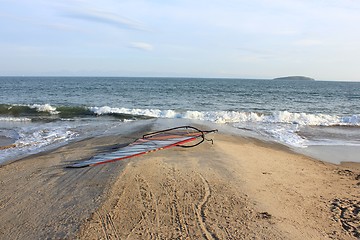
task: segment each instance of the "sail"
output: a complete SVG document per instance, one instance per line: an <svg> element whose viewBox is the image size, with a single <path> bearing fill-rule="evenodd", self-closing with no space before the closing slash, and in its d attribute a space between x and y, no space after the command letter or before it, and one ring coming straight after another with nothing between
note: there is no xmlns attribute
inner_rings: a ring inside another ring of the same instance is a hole
<svg viewBox="0 0 360 240"><path fill-rule="evenodd" d="M130 158L152 152L176 146L183 147L193 147L198 145L202 143L205 139L205 134L218 131L214 130L204 131L191 126L183 126L179 127L163 130L151 133L145 135L141 138L130 144L125 147L120 148L116 151L98 154L87 160L81 161L68 166L70 168L80 168L90 166L95 166L101 164L118 161ZM190 142L193 142L193 144L189 145Z"/></svg>

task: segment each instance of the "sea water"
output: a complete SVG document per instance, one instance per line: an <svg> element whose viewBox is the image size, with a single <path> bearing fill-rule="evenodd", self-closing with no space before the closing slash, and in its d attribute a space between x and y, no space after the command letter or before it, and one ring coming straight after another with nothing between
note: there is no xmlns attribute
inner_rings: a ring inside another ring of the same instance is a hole
<svg viewBox="0 0 360 240"><path fill-rule="evenodd" d="M0 163L13 159L44 151L82 138L104 134L115 134L126 123L147 121L154 119L181 119L213 124L234 129L240 129L296 149L304 149L314 146L342 146L360 149L360 82L301 81L241 79L187 78L97 77L0 77L0 146L8 146L12 144L17 147L0 150Z"/></svg>

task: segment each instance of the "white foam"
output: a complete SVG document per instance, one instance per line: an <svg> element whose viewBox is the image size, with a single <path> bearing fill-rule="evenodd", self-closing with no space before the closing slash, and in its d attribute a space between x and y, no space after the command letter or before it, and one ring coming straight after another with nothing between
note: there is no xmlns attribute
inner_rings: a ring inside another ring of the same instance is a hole
<svg viewBox="0 0 360 240"><path fill-rule="evenodd" d="M60 112L56 111L56 107L54 107L49 104L42 104L44 105L36 104L32 104L34 105L29 105L30 108L34 108L39 112L49 112L51 114L57 114Z"/></svg>
<svg viewBox="0 0 360 240"><path fill-rule="evenodd" d="M171 110L148 109L139 109L119 108L114 108L106 106L102 106L104 107L90 107L89 109L98 115L102 115L114 113L128 114L135 115L140 115L152 117L163 118L175 118L179 117L175 111Z"/></svg>
<svg viewBox="0 0 360 240"><path fill-rule="evenodd" d="M251 112L249 113L245 112L227 111L210 111L206 112L192 111L188 111L183 114L183 118L201 120L213 122L218 123L226 123L247 122L259 122L263 121L264 117L264 115L256 113Z"/></svg>
<svg viewBox="0 0 360 240"><path fill-rule="evenodd" d="M32 120L30 118L20 117L0 117L0 121L9 122L28 122Z"/></svg>
<svg viewBox="0 0 360 240"><path fill-rule="evenodd" d="M99 115L103 115L113 113L119 113L135 115L142 115L159 118L179 118L208 121L218 123L236 123L243 122L266 123L280 123L295 124L311 126L330 126L339 125L360 126L360 116L356 115L350 116L343 116L320 114L297 113L293 113L286 111L275 112L270 114L251 112L229 111L189 111L179 112L172 110L148 109L111 108L113 107L103 106L105 107L91 107L90 110Z"/></svg>
<svg viewBox="0 0 360 240"><path fill-rule="evenodd" d="M306 147L315 143L299 135L298 132L301 127L308 126L360 126L360 119L359 115L347 116L343 116L322 114L294 113L286 111L280 111L266 114L253 112L229 111L183 111L152 109L142 109L114 108L106 106L102 107L93 107L89 109L99 115L104 115L114 113L121 113L135 115L142 115L159 118L178 118L196 120L206 121L223 124L229 124L237 128L245 128L284 144L296 147Z"/></svg>
<svg viewBox="0 0 360 240"><path fill-rule="evenodd" d="M37 126L36 128L32 128L18 134L20 137L18 141L15 142L18 147L24 147L37 148L49 145L58 142L63 141L67 141L77 136L77 133L68 129L68 127L61 126L57 127L52 126L48 127Z"/></svg>
<svg viewBox="0 0 360 240"><path fill-rule="evenodd" d="M62 144L78 136L78 133L66 126L56 126L50 125L48 126L38 125L25 128L18 129L18 133L17 139L15 142L16 147L0 151L0 159L9 159L28 154L32 154L40 152L45 150L49 147L53 147L58 144Z"/></svg>
<svg viewBox="0 0 360 240"><path fill-rule="evenodd" d="M260 132L264 135L264 134L278 142L291 146L303 148L308 146L310 142L309 141L309 140L305 138L298 135L297 133L299 130L299 125L297 124L265 124L257 127L259 128L254 130Z"/></svg>
<svg viewBox="0 0 360 240"><path fill-rule="evenodd" d="M293 113L285 111L281 111L283 112L277 112L273 114L273 115L269 117L269 122L278 123L288 123L304 125L313 126L328 126L341 124L342 122L340 117L335 115L317 114L297 113Z"/></svg>

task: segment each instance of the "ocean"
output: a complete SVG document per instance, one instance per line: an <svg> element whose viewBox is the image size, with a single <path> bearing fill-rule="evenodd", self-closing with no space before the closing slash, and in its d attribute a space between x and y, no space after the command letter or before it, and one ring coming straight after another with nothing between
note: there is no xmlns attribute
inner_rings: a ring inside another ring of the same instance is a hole
<svg viewBox="0 0 360 240"><path fill-rule="evenodd" d="M58 147L68 143L90 137L109 134L121 134L121 129L125 126L148 121L154 121L163 119L172 120L174 124L182 121L210 124L239 132L248 132L265 139L283 144L297 150L328 146L332 149L343 147L360 150L360 82L273 80L197 78L92 77L0 77L0 164L12 160ZM357 161L356 155L352 157L343 161Z"/></svg>

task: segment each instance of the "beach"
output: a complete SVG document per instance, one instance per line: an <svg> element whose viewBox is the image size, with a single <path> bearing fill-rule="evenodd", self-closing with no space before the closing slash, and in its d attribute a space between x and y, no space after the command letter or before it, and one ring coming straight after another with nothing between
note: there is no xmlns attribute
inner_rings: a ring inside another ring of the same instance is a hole
<svg viewBox="0 0 360 240"><path fill-rule="evenodd" d="M128 144L151 130L151 126L146 125L131 132L124 134L94 137L71 143L57 149L35 155L0 166L0 214L2 221L0 228L0 239L181 239L356 239L360 237L360 166L356 163L347 163L340 165L322 162L291 151L283 145L220 132L213 135L214 143L206 142L194 148L172 148L121 161L86 168L72 169L65 167L77 160L86 159L100 152L110 151L112 147Z"/></svg>
<svg viewBox="0 0 360 240"><path fill-rule="evenodd" d="M360 31L356 31L360 18L360 1L231 1L79 1L1 1L0 84L0 240L47 239L129 239L195 239L218 240L277 239L306 240L319 239L360 240L360 74L358 64L360 45Z"/></svg>

